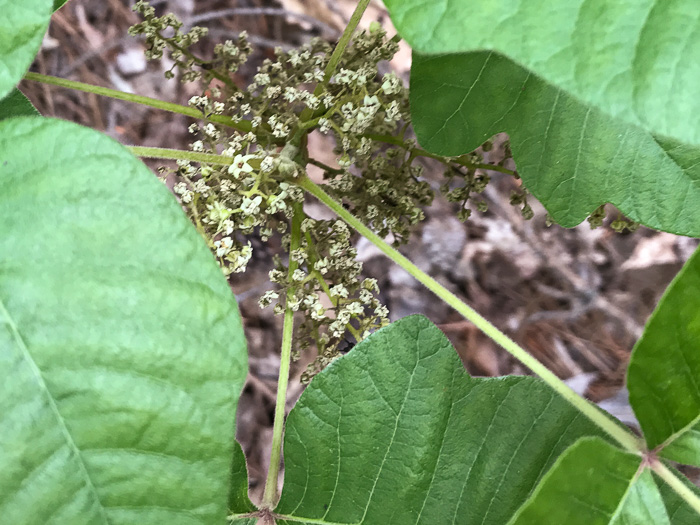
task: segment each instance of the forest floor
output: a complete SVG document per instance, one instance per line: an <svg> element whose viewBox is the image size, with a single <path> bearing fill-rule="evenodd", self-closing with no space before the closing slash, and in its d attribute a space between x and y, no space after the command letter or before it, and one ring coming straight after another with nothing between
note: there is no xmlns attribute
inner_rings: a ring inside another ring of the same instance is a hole
<svg viewBox="0 0 700 525"><path fill-rule="evenodd" d="M427 219L402 250L413 261L498 326L575 389L634 427L635 423L624 386L624 376L631 349L664 289L696 247L699 241L641 228L634 233L617 234L608 225L617 216L613 209L605 226L592 230L587 222L571 229L545 225L545 210L530 198L536 216L527 222L509 202L510 192L518 188L514 178L493 172L485 197L490 209L485 213L475 212L465 224L456 220L453 205L439 199L427 211ZM143 41L127 36L127 27L139 21L127 0L72 0L55 15L32 70L185 104L191 96L200 94L200 86L164 79L162 63L147 63L143 57ZM232 38L243 29L257 50L248 67L238 73L235 80L244 86L262 58L271 57L274 46L296 47L315 35L332 40L338 37L355 4L353 0L158 0L150 2L162 12L175 12L186 24L210 27L210 42L201 48L205 54L213 43ZM246 275L231 278L231 287L238 297L249 347L250 371L237 414L237 437L247 454L252 499L260 497L269 458L281 334L281 319L258 307L257 299L270 285L267 273L272 268L273 249L259 244ZM387 259L365 239L355 239L365 275L378 279L382 298L393 320L415 312L425 314L448 335L471 374L481 376L529 373L523 367ZM124 144L187 149L192 139L187 130L190 121L184 117L89 94L80 93L24 81L20 86L42 114L67 119L100 130ZM293 365L287 406L290 410L303 390L299 378L313 356L310 352ZM411 53L405 45L390 66L408 81ZM362 22L366 28L373 19L388 24L386 12L379 3L373 3ZM331 155L332 144L320 141L310 145L320 157ZM312 216L328 216L321 205L309 199L305 207ZM498 160L506 136L498 136L489 160ZM427 166L427 177L435 180L439 175ZM147 162L154 171L164 162Z"/></svg>

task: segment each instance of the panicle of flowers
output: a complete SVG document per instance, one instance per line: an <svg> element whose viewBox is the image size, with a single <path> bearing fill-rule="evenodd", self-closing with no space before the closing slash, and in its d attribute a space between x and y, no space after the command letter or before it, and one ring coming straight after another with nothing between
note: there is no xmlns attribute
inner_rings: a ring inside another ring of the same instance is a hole
<svg viewBox="0 0 700 525"><path fill-rule="evenodd" d="M348 337L358 341L373 331L388 324L388 311L377 297L379 290L375 279L361 279L362 264L356 260L357 253L351 242L351 234L347 225L341 220L315 220L308 218L301 223L303 233L300 248L291 253L291 257L301 265L289 279L287 267L279 258L275 258L275 268L270 273L270 280L280 286L280 291L268 292L260 298L260 307L265 308L273 305L276 313L282 313L287 305L295 312L303 312L302 319L298 332L303 335L295 340L296 353L314 344L318 347L318 356L303 375L303 381L308 381L339 354L341 344ZM288 290L291 294L290 302L286 302Z"/></svg>
<svg viewBox="0 0 700 525"><path fill-rule="evenodd" d="M424 218L423 208L431 202L435 194L423 175L422 152L408 134L410 121L408 93L401 78L380 64L396 54L399 43L376 24L354 36L330 79L325 74L333 46L317 37L293 50L274 49L274 56L262 59L248 87L237 87L232 76L253 53L245 33L216 46L209 62L197 57L188 50L204 34L200 30L181 33L182 24L170 14L159 18L146 2L137 2L135 8L146 20L132 28L132 34L145 34L150 58L160 57L167 48L185 80L202 79L202 93L190 98L189 105L201 112L201 122L190 125L193 152L221 155L231 160L226 166L179 161L173 190L226 275L245 271L254 254L251 235L265 241L274 236L281 236L283 249L290 251L289 223L305 197L295 182L309 161L324 168L325 188L361 220L382 237L391 237L396 245L407 241L411 228ZM304 375L306 381L336 357L348 341L359 341L388 322L388 310L380 303L377 282L363 278L348 226L341 220L314 220L308 217L303 219L301 246L288 254L299 266L291 275L279 256L269 277L276 288L261 295L260 307L272 307L278 315L288 307L303 317L294 342L297 352L315 344L320 354ZM459 176L467 190L448 187L448 198L458 201L483 190L488 180L449 158L431 156L445 165L449 184ZM315 131L332 136L338 169L310 159L306 144L308 134ZM231 125L223 126L217 115L231 118Z"/></svg>

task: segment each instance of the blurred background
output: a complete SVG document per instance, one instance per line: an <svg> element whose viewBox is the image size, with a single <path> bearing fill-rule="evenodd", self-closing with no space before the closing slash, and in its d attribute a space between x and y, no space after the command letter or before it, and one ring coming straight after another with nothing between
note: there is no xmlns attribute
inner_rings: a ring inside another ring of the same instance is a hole
<svg viewBox="0 0 700 525"><path fill-rule="evenodd" d="M608 225L618 215L612 207L604 226L593 230L586 222L570 230L546 225L546 212L531 196L528 200L536 216L527 222L508 200L518 184L514 178L494 172L484 196L490 207L486 213L474 212L466 224L457 221L454 206L438 198L427 212L427 218L402 251L418 265L503 330L570 385L630 425L636 425L624 385L624 374L631 349L660 295L699 241L641 228L634 233L617 234ZM54 17L31 70L187 105L190 96L201 94L201 86L163 77L173 63L145 61L143 40L127 36L129 26L141 20L131 11L132 0L70 0ZM238 86L246 86L262 59L273 58L274 47L293 48L316 36L335 42L355 6L355 0L152 0L158 15L173 11L188 27L199 25L209 28L209 37L192 49L207 59L214 45L247 30L256 53L234 78ZM252 500L260 499L269 457L281 335L281 319L258 307L257 298L270 287L268 276L272 255L279 250L279 238L265 244L252 238L255 252L246 275L233 274L230 283L239 301L249 347L250 371L237 413L237 437L247 455ZM43 115L66 119L100 130L123 144L187 149L192 139L187 130L190 118L93 95L25 81L19 85ZM365 276L376 278L393 320L412 313L424 313L447 334L472 375L489 376L529 373L522 366L386 259L365 239L355 238ZM315 356L310 352L293 365L287 407L291 408L304 388L298 378ZM402 49L389 66L408 83L411 52L402 42ZM386 11L380 1L373 1L360 26L378 20L393 34ZM311 154L333 165L332 145L327 137L310 142ZM485 159L491 162L504 159L507 135L498 135ZM311 216L326 218L333 216L321 205L309 199L305 207ZM426 161L426 178L438 182L441 170ZM146 161L154 171L167 162Z"/></svg>

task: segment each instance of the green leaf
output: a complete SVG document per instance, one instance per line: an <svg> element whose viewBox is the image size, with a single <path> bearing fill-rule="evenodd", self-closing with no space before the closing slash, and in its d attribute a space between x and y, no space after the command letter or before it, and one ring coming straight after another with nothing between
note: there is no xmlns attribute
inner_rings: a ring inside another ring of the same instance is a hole
<svg viewBox="0 0 700 525"><path fill-rule="evenodd" d="M629 123L639 125L654 135L670 137L689 144L700 145L700 99L697 95L700 73L700 17L696 0L613 2L606 0L544 0L525 2L510 0L458 0L446 1L406 0L386 0L392 19L399 32L417 52L434 54L492 50L501 53L585 104Z"/></svg>
<svg viewBox="0 0 700 525"><path fill-rule="evenodd" d="M316 377L288 416L285 441L285 480L282 498L275 512L296 518L292 521L319 520L314 523L479 523L503 525L514 514L558 455L581 436L600 433L585 417L536 378L525 377L471 379L444 334L424 317L411 315L375 333Z"/></svg>
<svg viewBox="0 0 700 525"><path fill-rule="evenodd" d="M678 462L696 465L700 465L700 436L698 424L700 420L700 328L700 249L687 262L668 288L648 321L643 334L633 350L628 370L627 381L631 404L645 436L649 450L660 447L660 455Z"/></svg>
<svg viewBox="0 0 700 525"><path fill-rule="evenodd" d="M0 400L0 512L4 522L22 524L221 524L226 514L234 441L234 411L246 374L246 353L240 317L229 288L208 250L163 184L121 145L97 132L65 121L24 117L0 121Z"/></svg>
<svg viewBox="0 0 700 525"><path fill-rule="evenodd" d="M0 102L0 120L16 116L39 116L39 113L30 101L22 92L15 88L3 99Z"/></svg>
<svg viewBox="0 0 700 525"><path fill-rule="evenodd" d="M68 1L69 0L54 0L53 6L53 10L56 11L65 5Z"/></svg>
<svg viewBox="0 0 700 525"><path fill-rule="evenodd" d="M23 76L31 64L39 48L44 35L47 29L52 12L53 0L24 0L20 2L13 0L0 0L0 56L0 98L4 98Z"/></svg>
<svg viewBox="0 0 700 525"><path fill-rule="evenodd" d="M598 438L583 438L561 455L555 464L548 472L531 497L508 525L550 524L585 525L663 525L669 523L664 505L655 483L649 471L638 472L641 460L639 456L625 452Z"/></svg>
<svg viewBox="0 0 700 525"><path fill-rule="evenodd" d="M235 441L231 474L230 480L228 509L235 509L241 513L254 511L256 508L250 500L248 494L248 476L246 460L242 449L239 443Z"/></svg>
<svg viewBox="0 0 700 525"><path fill-rule="evenodd" d="M618 512L611 521L611 525L631 525L635 524L644 525L652 524L657 525L671 525L666 506L652 475L648 468L641 471L632 482L622 503L618 508Z"/></svg>
<svg viewBox="0 0 700 525"><path fill-rule="evenodd" d="M414 53L411 77L411 102L413 121L419 141L426 149L445 155L458 155L471 151L494 134L504 131L509 133L514 157L526 187L541 201L555 221L566 227L576 226L601 204L611 202L630 218L653 228L685 235L700 235L700 148L692 148L667 140L658 140L640 128L609 117L596 109L587 107L568 95L496 53L483 52L440 56L425 56Z"/></svg>

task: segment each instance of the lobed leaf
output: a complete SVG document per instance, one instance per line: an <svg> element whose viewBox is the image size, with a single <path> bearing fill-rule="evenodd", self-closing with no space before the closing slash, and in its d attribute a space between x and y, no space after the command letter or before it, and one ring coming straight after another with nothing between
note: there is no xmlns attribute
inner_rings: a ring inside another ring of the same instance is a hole
<svg viewBox="0 0 700 525"><path fill-rule="evenodd" d="M288 416L285 443L285 483L281 500L275 511L288 517L288 522L373 524L378 523L478 523L503 525L513 515L560 453L582 436L600 434L594 425L541 382L529 377L478 379L470 377L442 332L424 317L411 315L375 333L316 377Z"/></svg>
<svg viewBox="0 0 700 525"><path fill-rule="evenodd" d="M543 0L524 2L513 0L386 0L392 19L400 33L416 51L432 54L495 50L541 77L547 82L580 101L590 109L596 108L611 116L641 127L654 135L668 137L690 145L700 146L700 99L696 96L700 75L700 11L695 0L643 0L632 2L612 2L608 0Z"/></svg>
<svg viewBox="0 0 700 525"><path fill-rule="evenodd" d="M630 402L640 423L649 449L658 448L663 457L686 464L700 465L700 354L698 350L700 343L700 249L687 262L669 286L649 320L643 334L633 349L627 375L627 383L630 394Z"/></svg>
<svg viewBox="0 0 700 525"><path fill-rule="evenodd" d="M426 149L445 155L458 155L471 151L497 132L508 131L514 157L525 185L544 205L554 220L565 227L575 226L602 204L611 202L627 216L650 227L679 234L700 236L700 147L690 147L667 139L661 140L639 127L605 115L598 109L586 106L567 94L496 53L482 52L435 56L414 54L411 78L411 102L413 121L419 141Z"/></svg>
<svg viewBox="0 0 700 525"><path fill-rule="evenodd" d="M23 76L31 64L41 44L43 37L46 32L53 9L53 0L0 0L0 65L0 99L4 98Z"/></svg>
<svg viewBox="0 0 700 525"><path fill-rule="evenodd" d="M246 375L246 352L240 317L233 296L205 244L191 226L174 199L143 164L107 136L71 123L50 119L23 117L0 121L0 299L0 512L3 522L22 524L220 524L226 515L234 440L234 418L237 399Z"/></svg>

